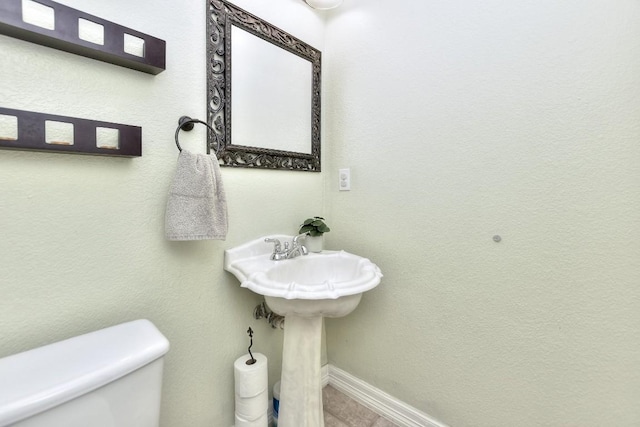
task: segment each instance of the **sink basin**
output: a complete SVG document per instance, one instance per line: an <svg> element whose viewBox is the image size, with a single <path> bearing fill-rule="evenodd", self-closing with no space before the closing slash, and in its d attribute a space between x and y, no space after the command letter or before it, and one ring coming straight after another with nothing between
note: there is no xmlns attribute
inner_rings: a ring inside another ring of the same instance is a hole
<svg viewBox="0 0 640 427"><path fill-rule="evenodd" d="M276 297L288 300L334 300L347 296L358 295L377 286L382 276L380 269L368 259L343 251L325 251L278 261L269 260L274 245L265 242L263 237L229 250L225 251L225 269L237 277L242 286L266 297ZM279 239L282 243L291 241L292 236L277 235L268 237ZM267 303L277 313L276 309L267 299Z"/></svg>
<svg viewBox="0 0 640 427"><path fill-rule="evenodd" d="M305 299L288 299L277 297L265 296L265 302L270 309L277 314L288 318L292 315L296 315L300 317L315 317L317 316L335 318L345 316L353 311L358 305L362 297L361 293L341 297L336 299L321 299L315 300Z"/></svg>

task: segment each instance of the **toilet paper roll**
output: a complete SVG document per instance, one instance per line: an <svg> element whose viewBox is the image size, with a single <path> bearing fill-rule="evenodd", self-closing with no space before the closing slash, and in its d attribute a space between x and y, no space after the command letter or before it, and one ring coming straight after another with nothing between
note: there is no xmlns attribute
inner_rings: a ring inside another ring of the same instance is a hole
<svg viewBox="0 0 640 427"><path fill-rule="evenodd" d="M24 22L50 30L55 30L55 12L53 8L39 3L35 1L22 1L22 18Z"/></svg>
<svg viewBox="0 0 640 427"><path fill-rule="evenodd" d="M261 417L255 420L247 420L241 417L237 413L235 416L235 427L268 427L268 414L265 412Z"/></svg>
<svg viewBox="0 0 640 427"><path fill-rule="evenodd" d="M235 398L235 413L242 418L248 420L254 420L258 418L268 411L268 391L266 388L264 391L256 396L247 398L236 395Z"/></svg>
<svg viewBox="0 0 640 427"><path fill-rule="evenodd" d="M78 37L83 40L88 41L95 44L104 45L104 27L100 24L95 23L89 20L78 18Z"/></svg>
<svg viewBox="0 0 640 427"><path fill-rule="evenodd" d="M145 55L145 44L144 39L125 33L124 34L124 51L129 54L143 58Z"/></svg>
<svg viewBox="0 0 640 427"><path fill-rule="evenodd" d="M268 369L266 356L255 352L254 357L257 362L249 366L245 362L251 358L248 354L237 359L234 363L235 391L236 396L247 398L256 396L268 389Z"/></svg>

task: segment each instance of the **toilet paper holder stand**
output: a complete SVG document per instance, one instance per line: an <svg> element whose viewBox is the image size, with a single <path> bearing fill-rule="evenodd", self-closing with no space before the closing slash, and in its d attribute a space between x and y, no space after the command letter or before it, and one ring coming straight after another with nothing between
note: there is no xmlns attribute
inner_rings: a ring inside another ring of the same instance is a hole
<svg viewBox="0 0 640 427"><path fill-rule="evenodd" d="M254 358L252 354L251 349L253 345L253 331L251 327L249 327L247 331L248 334L250 338L250 344L248 348L248 352L250 356L250 360L249 358L245 363L248 365L252 365L256 363L256 359Z"/></svg>

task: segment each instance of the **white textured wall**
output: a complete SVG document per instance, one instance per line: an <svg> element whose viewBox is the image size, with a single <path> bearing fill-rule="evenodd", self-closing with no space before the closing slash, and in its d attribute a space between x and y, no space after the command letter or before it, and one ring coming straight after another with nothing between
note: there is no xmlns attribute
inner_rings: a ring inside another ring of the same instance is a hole
<svg viewBox="0 0 640 427"><path fill-rule="evenodd" d="M368 293L354 314L327 323L330 362L455 427L600 426L640 426L640 120L640 3L634 0L520 1L497 0L479 1L349 0L329 19L325 44L327 133L330 173L327 180L329 243L371 257L386 274L380 287ZM337 193L337 168L352 167L352 192ZM498 244L491 239L497 233L504 239Z"/></svg>
<svg viewBox="0 0 640 427"><path fill-rule="evenodd" d="M205 118L206 93L205 72L205 1L129 0L98 1L62 0L64 4L161 38L167 41L167 70L156 77L0 35L0 105L4 107L143 126L143 157L129 159L0 150L0 357L103 327L138 318L150 318L169 339L172 347L166 359L162 424L166 427L228 426L233 424L233 361L246 350L246 329L251 324L256 331L255 349L269 356L271 384L280 373L282 334L250 316L259 298L240 287L235 278L222 270L224 249L268 233L294 232L302 219L322 212L322 174L222 169L229 205L230 226L227 241L168 242L163 237L164 208L178 153L172 138L180 115ZM242 0L238 4L322 49L323 27L319 17L301 3L279 0L266 5L260 0ZM204 152L203 128L196 134L180 133L183 148Z"/></svg>

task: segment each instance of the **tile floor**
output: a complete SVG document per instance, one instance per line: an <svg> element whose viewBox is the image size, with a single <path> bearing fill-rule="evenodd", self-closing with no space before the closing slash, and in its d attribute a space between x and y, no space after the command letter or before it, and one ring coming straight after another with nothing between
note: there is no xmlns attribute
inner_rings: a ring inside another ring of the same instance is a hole
<svg viewBox="0 0 640 427"><path fill-rule="evenodd" d="M397 426L369 409L359 404L352 399L328 385L323 390L323 398L325 427L397 427Z"/></svg>

